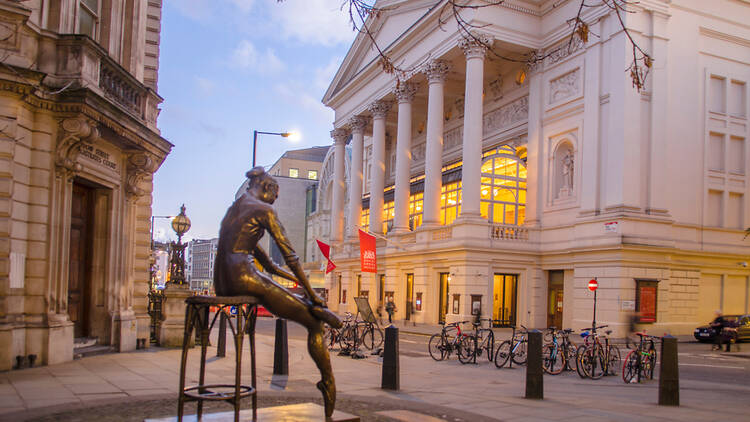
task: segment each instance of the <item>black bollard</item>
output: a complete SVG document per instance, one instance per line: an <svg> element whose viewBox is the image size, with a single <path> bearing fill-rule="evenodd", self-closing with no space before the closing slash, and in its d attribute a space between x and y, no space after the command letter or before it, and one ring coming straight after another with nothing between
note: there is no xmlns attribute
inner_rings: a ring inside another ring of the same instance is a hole
<svg viewBox="0 0 750 422"><path fill-rule="evenodd" d="M528 335L527 368L526 373L526 391L525 398L530 399L543 399L543 379L542 356L542 333L538 330L529 330Z"/></svg>
<svg viewBox="0 0 750 422"><path fill-rule="evenodd" d="M393 324L385 328L385 339L382 372L382 376L381 389L400 390L399 351L399 344L398 329Z"/></svg>
<svg viewBox="0 0 750 422"><path fill-rule="evenodd" d="M227 318L226 314L223 310L220 310L219 323L218 341L217 348L217 357L226 357L226 338L227 322Z"/></svg>
<svg viewBox="0 0 750 422"><path fill-rule="evenodd" d="M17 364L16 365L16 369L23 369L25 364L25 360L26 360L24 356L18 355L17 357L16 355L16 360Z"/></svg>
<svg viewBox="0 0 750 422"><path fill-rule="evenodd" d="M287 320L280 318L276 319L275 336L274 359L273 375L288 375L289 372L288 367L288 351L287 328Z"/></svg>
<svg viewBox="0 0 750 422"><path fill-rule="evenodd" d="M31 354L27 356L29 364L29 368L33 368L35 364L36 358L37 360L37 355L35 354Z"/></svg>
<svg viewBox="0 0 750 422"><path fill-rule="evenodd" d="M662 340L661 360L659 378L659 405L674 406L679 406L679 376L677 343L677 339L667 334Z"/></svg>

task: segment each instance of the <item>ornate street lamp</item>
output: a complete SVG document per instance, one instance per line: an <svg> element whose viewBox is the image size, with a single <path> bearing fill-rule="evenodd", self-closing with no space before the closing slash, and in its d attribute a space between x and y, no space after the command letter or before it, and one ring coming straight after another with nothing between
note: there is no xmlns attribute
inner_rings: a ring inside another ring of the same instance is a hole
<svg viewBox="0 0 750 422"><path fill-rule="evenodd" d="M185 214L186 209L184 203L180 209L180 214L173 219L171 223L173 229L178 237L177 243L173 242L170 243L172 254L170 264L170 270L171 274L170 278L170 282L179 285L185 284L184 265L184 250L187 244L182 244L181 237L190 229L191 225L190 219Z"/></svg>

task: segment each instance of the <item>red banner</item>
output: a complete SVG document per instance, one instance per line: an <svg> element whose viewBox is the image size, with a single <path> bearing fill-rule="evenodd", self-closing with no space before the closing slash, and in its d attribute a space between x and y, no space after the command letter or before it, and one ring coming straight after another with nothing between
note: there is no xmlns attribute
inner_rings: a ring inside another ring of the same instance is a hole
<svg viewBox="0 0 750 422"><path fill-rule="evenodd" d="M376 252L376 238L360 229L359 232L361 265L361 271L364 272L377 273Z"/></svg>
<svg viewBox="0 0 750 422"><path fill-rule="evenodd" d="M316 241L322 254L327 260L326 272L325 273L327 274L332 271L336 268L335 264L332 262L329 256L330 252L330 246L327 244L316 239Z"/></svg>

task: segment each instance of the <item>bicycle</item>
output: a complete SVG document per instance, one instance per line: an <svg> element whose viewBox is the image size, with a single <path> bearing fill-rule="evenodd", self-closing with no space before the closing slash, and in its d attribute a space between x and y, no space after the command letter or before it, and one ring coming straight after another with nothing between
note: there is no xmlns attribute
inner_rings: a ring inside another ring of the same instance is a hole
<svg viewBox="0 0 750 422"><path fill-rule="evenodd" d="M460 362L464 364L471 363L476 363L476 357L482 355L486 350L488 361L492 362L494 350L494 333L491 328L481 328L482 321L488 321L491 327L493 320L489 318L486 319L480 319L473 323L474 333L470 334L466 334L462 341L461 348L458 349L458 358Z"/></svg>
<svg viewBox="0 0 750 422"><path fill-rule="evenodd" d="M552 375L560 374L564 369L574 370L573 366L576 361L576 345L569 339L569 335L574 331L572 329L556 330L555 327L550 327L545 335L545 339L550 339L543 349L543 369L548 373Z"/></svg>
<svg viewBox="0 0 750 422"><path fill-rule="evenodd" d="M384 338L382 329L373 323L365 321L361 321L357 323L357 332L361 327L361 334L359 337L360 342L367 350L372 350L381 346Z"/></svg>
<svg viewBox="0 0 750 422"><path fill-rule="evenodd" d="M512 328L513 332L510 340L505 340L499 345L495 354L494 363L497 368L502 368L509 360L519 365L525 364L527 360L527 335L528 331L526 327L521 325L522 330L517 333L517 327L513 326ZM508 365L511 367L512 363Z"/></svg>
<svg viewBox="0 0 750 422"><path fill-rule="evenodd" d="M597 329L604 328L609 325L596 326L584 330L581 335L584 339L584 344L578 348L576 354L577 372L581 378L599 379L605 375L611 375L616 374L616 369L619 365L620 357L619 349L614 345L610 344L609 338L596 332ZM606 335L611 334L612 330L607 330ZM602 345L601 338L605 339Z"/></svg>
<svg viewBox="0 0 750 422"><path fill-rule="evenodd" d="M428 343L428 350L431 357L436 361L441 361L450 357L450 354L455 351L458 355L458 351L461 346L461 342L466 335L461 330L460 325L469 321L462 321L447 324L443 322L439 324L443 326L440 333L432 335Z"/></svg>
<svg viewBox="0 0 750 422"><path fill-rule="evenodd" d="M329 350L332 350L337 343L343 348L342 340L345 332L348 333L354 317L351 312L346 312L343 321L342 320L343 325L341 328L337 329L330 326L326 324L326 330L324 333L324 343L327 344Z"/></svg>
<svg viewBox="0 0 750 422"><path fill-rule="evenodd" d="M657 355L654 339L658 337L648 335L642 332L634 333L640 337L639 345L635 349L630 351L626 357L622 369L622 377L625 383L631 383L635 379L639 384L642 378L653 379L654 371Z"/></svg>

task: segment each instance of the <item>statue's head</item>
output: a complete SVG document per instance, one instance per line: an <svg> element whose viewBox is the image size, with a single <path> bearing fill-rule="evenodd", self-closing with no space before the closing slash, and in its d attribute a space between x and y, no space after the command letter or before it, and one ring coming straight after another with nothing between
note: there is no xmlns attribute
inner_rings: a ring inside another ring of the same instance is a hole
<svg viewBox="0 0 750 422"><path fill-rule="evenodd" d="M275 179L267 173L265 171L263 167L257 166L246 173L246 177L249 179L247 191L250 192L254 192L258 198L264 202L271 204L277 199L279 187Z"/></svg>

